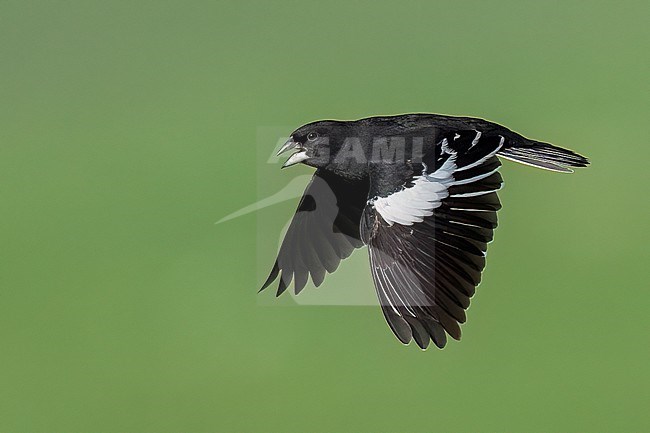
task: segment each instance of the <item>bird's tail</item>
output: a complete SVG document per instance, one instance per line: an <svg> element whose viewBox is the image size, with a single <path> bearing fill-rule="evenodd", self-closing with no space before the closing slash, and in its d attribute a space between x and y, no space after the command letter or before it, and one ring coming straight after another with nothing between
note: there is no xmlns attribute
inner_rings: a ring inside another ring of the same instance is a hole
<svg viewBox="0 0 650 433"><path fill-rule="evenodd" d="M574 171L569 167L585 167L589 165L588 159L570 150L561 148L547 143L529 140L524 144L519 144L515 146L505 148L499 151L498 155L504 158L535 167L558 172L570 173Z"/></svg>

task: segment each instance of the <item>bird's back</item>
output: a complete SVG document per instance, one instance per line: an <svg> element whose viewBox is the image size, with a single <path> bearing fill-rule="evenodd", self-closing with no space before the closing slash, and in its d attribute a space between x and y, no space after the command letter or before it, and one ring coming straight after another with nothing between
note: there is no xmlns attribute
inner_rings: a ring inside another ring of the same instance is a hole
<svg viewBox="0 0 650 433"><path fill-rule="evenodd" d="M584 167L589 164L588 160L575 152L546 143L527 138L499 124L479 118L422 113L369 117L355 121L357 130L372 137L398 136L407 138L418 137L423 137L425 142L440 143L441 138L455 132L470 131L480 132L482 137L491 137L500 136L504 137L504 143L497 155L503 158L544 169L561 172L571 172L570 167Z"/></svg>

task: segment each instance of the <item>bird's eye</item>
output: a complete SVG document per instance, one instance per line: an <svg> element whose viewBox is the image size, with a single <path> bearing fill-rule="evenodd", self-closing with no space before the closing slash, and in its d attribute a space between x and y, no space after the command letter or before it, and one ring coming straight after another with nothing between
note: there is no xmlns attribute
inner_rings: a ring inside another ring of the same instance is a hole
<svg viewBox="0 0 650 433"><path fill-rule="evenodd" d="M314 141L317 137L318 139L318 133L314 132L310 132L307 136L307 139L310 141Z"/></svg>

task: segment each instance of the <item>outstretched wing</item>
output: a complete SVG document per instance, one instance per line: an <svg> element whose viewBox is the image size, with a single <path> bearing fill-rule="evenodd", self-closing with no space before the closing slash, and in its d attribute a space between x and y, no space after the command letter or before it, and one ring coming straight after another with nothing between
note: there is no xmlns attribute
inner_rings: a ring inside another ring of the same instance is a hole
<svg viewBox="0 0 650 433"><path fill-rule="evenodd" d="M481 279L488 244L492 239L500 203L496 192L501 186L502 180L498 170L500 163L496 155L505 142L502 136L482 136L478 131L460 131L447 134L436 144L435 149L424 155L421 174L413 171L415 167L403 169L401 185L394 174L400 167L380 165L371 170L371 189L361 224L363 240L369 247L372 276L385 318L397 338L406 344L413 338L421 348L426 348L431 340L440 348L446 346L446 334L457 340L461 335L460 324L465 322L467 309ZM373 185L383 185L384 189L393 182L388 191L377 191Z"/></svg>
<svg viewBox="0 0 650 433"><path fill-rule="evenodd" d="M284 238L275 263L266 281L260 290L264 289L279 277L278 296L284 292L293 279L296 295L304 288L310 275L314 284L318 286L323 282L326 272L332 273L336 270L341 260L347 258L355 248L363 246L359 231L360 221L368 192L368 181L349 181L322 170L317 170L304 193Z"/></svg>

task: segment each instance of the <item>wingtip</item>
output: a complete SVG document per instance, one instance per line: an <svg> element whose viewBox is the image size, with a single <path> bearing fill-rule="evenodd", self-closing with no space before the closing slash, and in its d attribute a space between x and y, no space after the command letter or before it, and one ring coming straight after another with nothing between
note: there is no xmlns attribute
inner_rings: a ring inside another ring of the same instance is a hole
<svg viewBox="0 0 650 433"><path fill-rule="evenodd" d="M291 277L289 276L285 276L284 272L283 270L283 274L280 277L280 279L276 293L276 297L278 297L284 293L287 289L291 281Z"/></svg>
<svg viewBox="0 0 650 433"><path fill-rule="evenodd" d="M271 285L277 278L279 274L279 267L277 261L276 261L269 275L258 292L259 293L261 292Z"/></svg>

